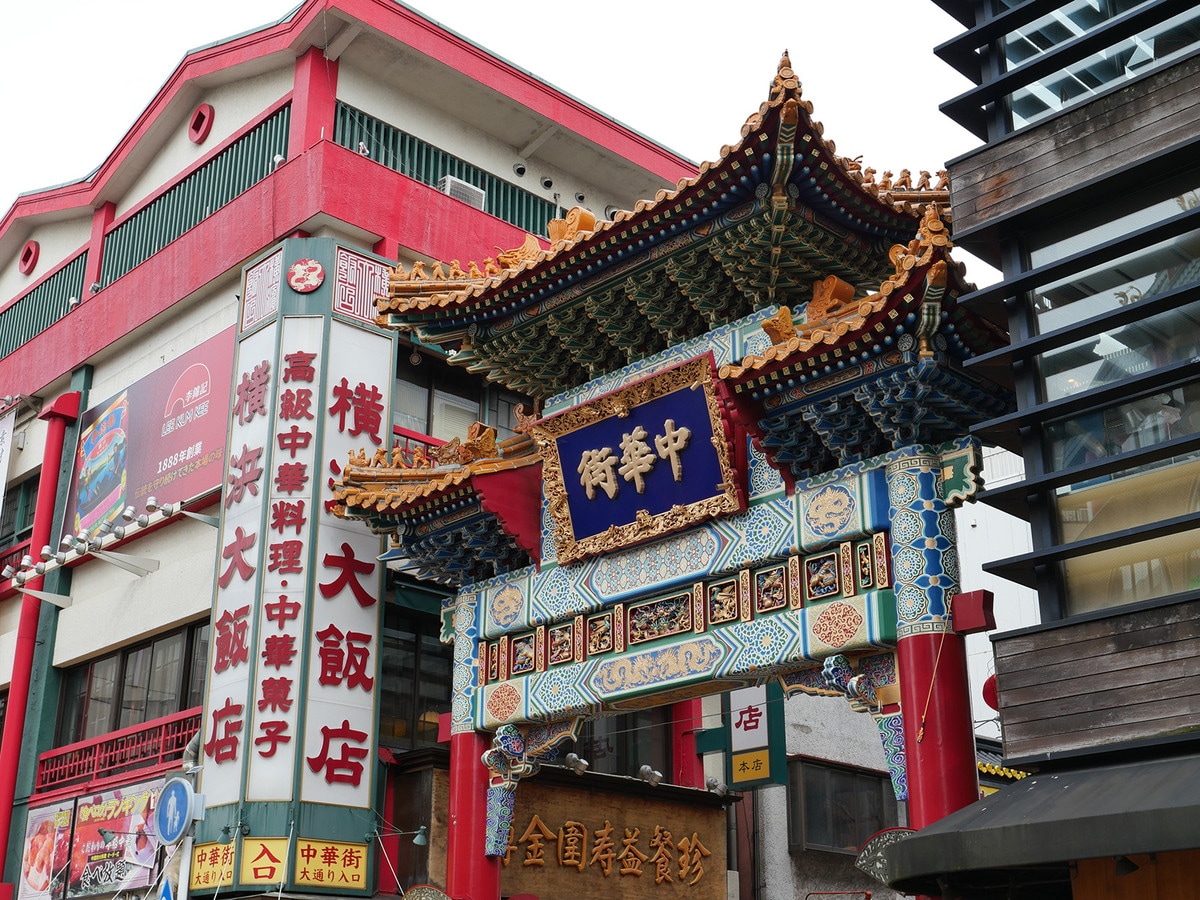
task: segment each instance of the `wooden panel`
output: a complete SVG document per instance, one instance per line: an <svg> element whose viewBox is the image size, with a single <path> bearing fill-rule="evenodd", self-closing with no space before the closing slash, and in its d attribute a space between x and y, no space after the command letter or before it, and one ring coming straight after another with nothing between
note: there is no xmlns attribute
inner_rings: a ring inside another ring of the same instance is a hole
<svg viewBox="0 0 1200 900"><path fill-rule="evenodd" d="M1153 75L963 159L950 167L955 230L960 232L984 226L997 217L1033 207L1099 177L1195 137L1200 129L1200 66L1184 63Z"/></svg>
<svg viewBox="0 0 1200 900"><path fill-rule="evenodd" d="M1193 725L1200 715L1200 600L1157 608L1139 610L1096 620L998 638L994 643L998 694L1006 757L1013 759L1163 736Z"/></svg>
<svg viewBox="0 0 1200 900"><path fill-rule="evenodd" d="M1129 855L1128 859L1139 867L1128 875L1115 876L1115 860L1111 857L1079 861L1072 871L1072 896L1092 900L1194 900L1200 893L1200 851L1191 850L1171 853Z"/></svg>

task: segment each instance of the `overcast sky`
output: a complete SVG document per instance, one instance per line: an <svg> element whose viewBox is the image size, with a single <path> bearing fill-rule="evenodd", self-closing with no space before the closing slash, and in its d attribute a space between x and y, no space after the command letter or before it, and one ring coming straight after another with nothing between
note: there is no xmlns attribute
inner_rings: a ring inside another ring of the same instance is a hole
<svg viewBox="0 0 1200 900"><path fill-rule="evenodd" d="M932 47L963 30L929 0L799 0L759 7L691 0L616 0L587 4L505 4L490 0L414 0L409 4L447 27L695 162L718 158L722 145L738 141L741 124L765 98L782 51L787 49L815 115L843 156L859 156L876 170L930 170L978 145L978 140L938 113L937 105L967 88L964 80L932 54ZM105 159L188 50L276 21L294 8L291 0L206 0L202 3L169 3L158 0L52 0L48 3L17 3L7 10L8 36L0 56L0 209L6 212L19 193L83 178Z"/></svg>

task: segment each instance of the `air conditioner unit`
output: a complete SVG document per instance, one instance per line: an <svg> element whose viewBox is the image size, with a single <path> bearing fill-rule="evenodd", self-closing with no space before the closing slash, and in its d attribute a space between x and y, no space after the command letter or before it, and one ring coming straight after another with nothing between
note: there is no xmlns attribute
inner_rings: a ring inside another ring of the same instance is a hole
<svg viewBox="0 0 1200 900"><path fill-rule="evenodd" d="M466 181L450 175L445 175L439 179L437 186L438 190L447 195L481 210L485 208L487 193L484 189L478 187Z"/></svg>

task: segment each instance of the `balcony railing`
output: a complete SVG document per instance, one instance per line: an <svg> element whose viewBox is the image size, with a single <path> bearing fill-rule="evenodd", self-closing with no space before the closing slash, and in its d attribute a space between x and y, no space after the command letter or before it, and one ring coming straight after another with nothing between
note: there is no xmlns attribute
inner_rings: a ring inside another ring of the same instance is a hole
<svg viewBox="0 0 1200 900"><path fill-rule="evenodd" d="M70 311L72 297L79 301L83 296L83 282L88 253L84 252L75 257L31 290L18 298L0 312L0 357L8 355L34 336L44 331Z"/></svg>
<svg viewBox="0 0 1200 900"><path fill-rule="evenodd" d="M140 725L132 726L95 738L48 751L39 756L35 788L36 793L46 793L76 785L99 786L133 770L164 769L179 761L188 742L199 731L202 709L197 707Z"/></svg>
<svg viewBox="0 0 1200 900"><path fill-rule="evenodd" d="M31 553L31 539L27 539L0 551L0 570L11 564L16 568L24 555Z"/></svg>
<svg viewBox="0 0 1200 900"><path fill-rule="evenodd" d="M469 163L340 101L337 106L335 128L335 142L350 149L364 147L373 160L434 188L444 176L452 176L482 189L486 193L485 211L530 233L545 236L548 222L559 214L556 205Z"/></svg>

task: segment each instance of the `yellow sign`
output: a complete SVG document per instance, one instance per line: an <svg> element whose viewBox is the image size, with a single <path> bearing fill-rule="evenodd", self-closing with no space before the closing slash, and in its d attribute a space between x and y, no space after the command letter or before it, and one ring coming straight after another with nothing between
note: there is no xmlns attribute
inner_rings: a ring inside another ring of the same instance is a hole
<svg viewBox="0 0 1200 900"><path fill-rule="evenodd" d="M233 885L234 849L232 844L222 844L213 842L193 845L189 886L190 890L204 890Z"/></svg>
<svg viewBox="0 0 1200 900"><path fill-rule="evenodd" d="M365 889L367 885L367 844L349 843L302 838L297 841L294 868L294 883L296 887L304 886L332 888Z"/></svg>
<svg viewBox="0 0 1200 900"><path fill-rule="evenodd" d="M732 783L735 785L741 782L756 781L769 778L770 774L769 748L762 748L756 750L732 754Z"/></svg>
<svg viewBox="0 0 1200 900"><path fill-rule="evenodd" d="M287 838L267 838L247 837L242 842L239 870L239 884L279 884L284 878L288 844Z"/></svg>

